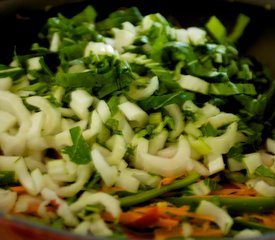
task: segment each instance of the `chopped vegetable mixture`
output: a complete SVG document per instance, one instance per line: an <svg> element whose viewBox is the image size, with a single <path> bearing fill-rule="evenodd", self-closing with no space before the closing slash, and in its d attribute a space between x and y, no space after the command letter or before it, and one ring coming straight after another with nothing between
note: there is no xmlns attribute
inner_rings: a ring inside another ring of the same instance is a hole
<svg viewBox="0 0 275 240"><path fill-rule="evenodd" d="M96 21L97 11L91 6L87 6L83 11L71 18L61 15L50 18L39 35L41 39L32 45L28 55L15 54L11 64L0 66L0 209L7 213L37 220L41 223L80 234L119 238L145 238L164 239L186 237L198 238L205 237L256 237L275 230L275 141L272 133L274 117L272 102L275 96L275 84L265 66L250 57L242 56L238 50L238 41L250 20L248 16L241 14L237 18L235 27L230 32L215 15L204 26L183 28L175 26L159 13L154 13L144 16L134 7L113 12L105 19Z"/></svg>

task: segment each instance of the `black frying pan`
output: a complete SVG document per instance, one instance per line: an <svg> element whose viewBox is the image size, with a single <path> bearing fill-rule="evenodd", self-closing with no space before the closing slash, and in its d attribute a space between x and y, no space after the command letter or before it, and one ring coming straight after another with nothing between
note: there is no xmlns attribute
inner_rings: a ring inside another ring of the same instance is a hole
<svg viewBox="0 0 275 240"><path fill-rule="evenodd" d="M193 0L189 1L179 0L115 0L111 1L103 0L42 0L0 0L0 29L1 33L0 42L0 63L10 63L15 49L18 54L28 53L31 43L37 40L37 34L41 29L45 23L47 18L61 12L66 16L71 16L83 9L85 5L92 4L99 13L98 18L104 18L111 12L121 7L137 6L144 15L148 13L159 12L175 23L179 24L184 27L191 26L203 26L210 16L215 15L230 29L234 25L236 17L240 13L244 13L250 17L251 21L243 36L239 42L239 48L245 54L255 57L261 62L269 66L274 77L275 75L275 0L245 0L235 1L213 0ZM47 240L57 239L61 240L84 239L60 230L53 230L49 228L40 226L33 223L23 221L17 218L12 218L12 220L7 220L4 216L0 214L0 236L1 240L7 240L11 239L18 240L34 239L39 240ZM261 239L275 239L275 234L262 237Z"/></svg>

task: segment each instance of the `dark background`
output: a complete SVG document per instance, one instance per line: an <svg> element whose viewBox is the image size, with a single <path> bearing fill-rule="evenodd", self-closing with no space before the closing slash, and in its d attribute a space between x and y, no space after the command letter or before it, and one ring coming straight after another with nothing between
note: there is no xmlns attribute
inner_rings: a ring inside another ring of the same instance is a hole
<svg viewBox="0 0 275 240"><path fill-rule="evenodd" d="M191 26L203 26L211 15L216 15L230 29L234 24L237 16L240 12L248 15L251 19L249 26L246 30L244 35L239 42L239 48L246 54L251 55L270 67L275 77L275 0L240 0L236 1L214 0L190 0L192 1L179 0L89 0L0 0L0 61L6 63L11 61L14 49L20 54L28 51L30 44L37 39L37 34L45 23L47 18L61 12L66 16L72 16L82 9L88 4L92 4L98 12L98 19L106 17L112 11L122 7L137 6L144 15L148 13L159 12L173 21L178 22L184 27Z"/></svg>
<svg viewBox="0 0 275 240"><path fill-rule="evenodd" d="M13 54L15 47L18 54L28 53L32 42L36 42L38 33L46 22L47 18L55 15L59 12L68 17L72 16L81 10L88 4L92 4L98 12L98 19L104 18L111 12L121 7L137 6L143 14L159 12L174 22L180 23L182 27L197 26L203 26L210 16L215 15L230 29L234 24L239 13L244 13L250 17L251 21L243 36L239 42L239 48L244 54L251 55L270 67L275 79L275 0L238 0L234 1L218 0L189 0L191 1L180 0L88 0L0 0L0 63L9 63L12 59ZM80 238L61 231L59 232L45 228L35 226L31 223L22 221L18 224L18 219L14 221L6 221L0 213L0 235L2 240L9 239L21 240L24 239L42 239L75 240ZM275 239L273 234L260 239ZM80 239L96 239L94 238L83 238Z"/></svg>

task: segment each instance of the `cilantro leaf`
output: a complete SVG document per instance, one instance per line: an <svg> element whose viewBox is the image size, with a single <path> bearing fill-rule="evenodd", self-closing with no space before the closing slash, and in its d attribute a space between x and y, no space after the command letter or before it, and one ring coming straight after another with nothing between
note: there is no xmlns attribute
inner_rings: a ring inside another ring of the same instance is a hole
<svg viewBox="0 0 275 240"><path fill-rule="evenodd" d="M265 166L261 165L262 166L257 167L255 171L255 175L259 176L266 177L270 178L275 179L275 173L269 168Z"/></svg>
<svg viewBox="0 0 275 240"><path fill-rule="evenodd" d="M91 161L90 148L88 144L82 136L80 127L75 127L70 129L70 133L73 144L72 146L68 146L64 148L64 152L69 155L71 161L77 164L87 164Z"/></svg>

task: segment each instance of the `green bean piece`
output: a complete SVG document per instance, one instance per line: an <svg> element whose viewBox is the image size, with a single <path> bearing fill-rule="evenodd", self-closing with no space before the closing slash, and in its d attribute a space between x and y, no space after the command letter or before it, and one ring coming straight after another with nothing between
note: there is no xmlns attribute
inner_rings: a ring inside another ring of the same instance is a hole
<svg viewBox="0 0 275 240"><path fill-rule="evenodd" d="M216 202L222 206L225 206L228 210L230 212L265 212L270 211L275 208L275 198L273 197L265 197L261 196L251 197L221 197L217 195L212 195L214 196L191 196L175 197L167 198L166 200L176 205L177 206L181 206L185 204L191 205L195 205L199 204L200 201L204 200L208 200L214 202Z"/></svg>
<svg viewBox="0 0 275 240"><path fill-rule="evenodd" d="M273 232L275 231L275 228L274 228L267 226L264 225L260 223L250 221L241 219L240 217L236 217L235 219L234 217L234 225L237 226L243 227L246 228L256 229L262 232L262 233Z"/></svg>
<svg viewBox="0 0 275 240"><path fill-rule="evenodd" d="M131 195L126 197L120 198L120 203L122 207L129 207L134 205L139 204L159 196L167 192L185 187L191 184L200 178L200 175L196 173L191 173L191 174L184 178L185 179L178 180L168 185L146 191Z"/></svg>

